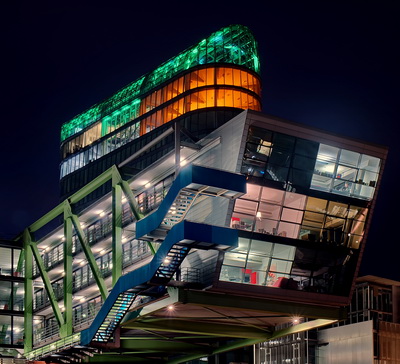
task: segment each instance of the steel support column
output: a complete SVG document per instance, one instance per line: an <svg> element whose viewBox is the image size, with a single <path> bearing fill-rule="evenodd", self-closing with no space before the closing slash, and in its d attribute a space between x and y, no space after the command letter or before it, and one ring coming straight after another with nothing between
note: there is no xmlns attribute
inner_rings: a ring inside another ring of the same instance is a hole
<svg viewBox="0 0 400 364"><path fill-rule="evenodd" d="M73 318L72 301L73 279L73 275L72 268L73 264L72 245L72 222L70 217L66 217L68 218L64 218L64 235L65 239L63 247L64 253L64 276L63 280L64 302L64 320L65 322L64 327L61 333L61 338L72 334L73 330ZM69 211L69 205L67 208L65 215L68 215Z"/></svg>
<svg viewBox="0 0 400 364"><path fill-rule="evenodd" d="M122 206L121 202L122 196L122 188L113 178L112 195L112 285L114 286L119 278L122 274L122 210Z"/></svg>
<svg viewBox="0 0 400 364"><path fill-rule="evenodd" d="M27 352L32 350L33 346L33 280L33 255L32 251L30 247L31 239L30 234L28 229L25 229L23 233L23 248L25 259L25 272L24 289L24 334L25 338L24 341L24 351Z"/></svg>

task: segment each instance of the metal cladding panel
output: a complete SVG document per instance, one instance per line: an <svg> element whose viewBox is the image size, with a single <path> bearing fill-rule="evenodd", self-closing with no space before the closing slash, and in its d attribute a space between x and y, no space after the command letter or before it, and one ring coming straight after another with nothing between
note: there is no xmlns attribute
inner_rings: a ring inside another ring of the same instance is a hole
<svg viewBox="0 0 400 364"><path fill-rule="evenodd" d="M317 364L341 364L345 363L358 364L374 364L373 345L373 322L370 321L363 322L327 329L319 331L318 336L319 348L316 356L318 359Z"/></svg>

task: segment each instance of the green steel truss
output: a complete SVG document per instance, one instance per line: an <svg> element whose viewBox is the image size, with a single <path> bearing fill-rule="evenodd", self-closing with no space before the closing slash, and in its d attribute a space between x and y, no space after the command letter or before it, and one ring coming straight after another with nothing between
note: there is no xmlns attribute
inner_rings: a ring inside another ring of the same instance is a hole
<svg viewBox="0 0 400 364"><path fill-rule="evenodd" d="M24 326L25 338L24 345L25 353L31 352L33 348L33 267L35 261L44 285L53 312L59 328L60 346L71 340L67 339L72 336L76 339L72 325L72 288L73 284L72 277L72 236L75 231L92 272L100 293L103 299L107 297L108 291L104 280L79 221L79 217L73 213L73 205L85 197L103 184L111 180L112 184L112 248L113 266L112 271L113 285L122 274L122 245L121 241L122 229L122 194L124 194L134 215L137 220L143 217L139 210L134 196L127 182L123 180L117 167L113 166L49 212L41 218L25 229L21 237L23 242L25 262L25 299ZM64 295L63 310L60 308L41 254L35 240L35 233L59 216L63 216L64 226L64 272L63 283ZM150 243L149 243L152 253L156 252ZM56 341L54 348L58 345Z"/></svg>
<svg viewBox="0 0 400 364"><path fill-rule="evenodd" d="M140 100L140 96L161 84L167 80L182 72L199 65L219 63L224 64L232 64L242 66L260 74L260 64L257 44L252 34L248 28L242 25L230 25L219 30L203 40L162 64L157 68L129 84L104 101L93 106L62 125L61 132L61 142L72 136L101 119L115 116L119 117L119 127L137 117ZM129 116L125 117L127 109Z"/></svg>

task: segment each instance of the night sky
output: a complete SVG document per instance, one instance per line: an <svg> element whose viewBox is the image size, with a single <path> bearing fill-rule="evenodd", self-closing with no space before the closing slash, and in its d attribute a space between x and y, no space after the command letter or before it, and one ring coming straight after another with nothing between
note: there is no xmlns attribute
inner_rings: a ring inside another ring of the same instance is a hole
<svg viewBox="0 0 400 364"><path fill-rule="evenodd" d="M113 2L108 3L82 1L81 5L70 1L20 1L2 7L1 51L2 57L2 96L0 144L1 187L0 192L0 238L11 238L58 204L59 152L60 130L62 124L94 104L110 96L119 89L222 27L236 23L248 26L253 32L259 44L262 71L264 112L325 130L390 147L389 153L360 273L400 280L398 219L396 215L400 205L400 195L398 191L400 143L397 135L400 74L399 42L400 38L399 11L395 1L271 1L265 0L239 3L214 1L182 2L174 1Z"/></svg>

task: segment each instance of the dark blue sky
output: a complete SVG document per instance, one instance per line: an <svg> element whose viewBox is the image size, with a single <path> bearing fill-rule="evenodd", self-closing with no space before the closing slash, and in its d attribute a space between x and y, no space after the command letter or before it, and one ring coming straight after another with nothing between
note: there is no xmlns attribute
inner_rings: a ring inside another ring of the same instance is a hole
<svg viewBox="0 0 400 364"><path fill-rule="evenodd" d="M59 145L61 124L186 48L196 43L221 27L234 23L244 24L252 30L259 44L262 70L264 112L344 135L388 146L390 150L361 271L362 274L372 274L400 280L400 269L397 262L398 241L396 212L400 203L397 183L400 151L398 134L399 76L399 9L394 1L265 1L248 2L249 8L229 2L128 2L113 1L106 5L101 2L36 2L20 1L2 8L2 95L0 146L1 179L0 200L0 237L11 238L58 203Z"/></svg>

